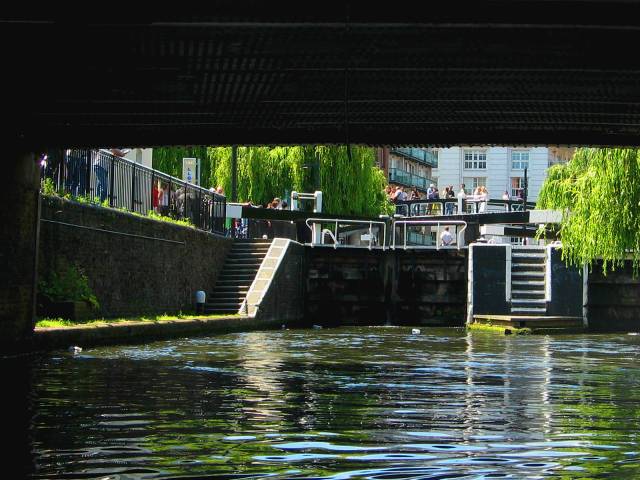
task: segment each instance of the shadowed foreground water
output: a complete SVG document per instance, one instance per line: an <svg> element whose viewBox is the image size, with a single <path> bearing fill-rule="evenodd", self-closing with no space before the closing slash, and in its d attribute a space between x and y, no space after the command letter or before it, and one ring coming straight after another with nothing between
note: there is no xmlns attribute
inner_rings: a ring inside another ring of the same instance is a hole
<svg viewBox="0 0 640 480"><path fill-rule="evenodd" d="M30 430L31 478L360 478L388 479L593 478L640 479L640 389L639 360L640 336L616 335L503 337L451 329L424 329L416 336L406 326L257 332L162 342L147 345L91 349L76 355L64 352L36 361L32 372Z"/></svg>

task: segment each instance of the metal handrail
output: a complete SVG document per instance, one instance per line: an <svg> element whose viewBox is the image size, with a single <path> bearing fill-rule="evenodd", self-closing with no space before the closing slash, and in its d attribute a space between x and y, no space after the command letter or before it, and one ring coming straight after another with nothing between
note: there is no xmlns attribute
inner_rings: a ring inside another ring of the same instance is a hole
<svg viewBox="0 0 640 480"><path fill-rule="evenodd" d="M396 228L399 224L403 226L403 243L402 247L405 251L407 248L418 249L432 249L432 246L411 246L407 247L407 225L426 226L437 226L436 241L436 250L440 249L439 239L440 229L440 225L449 226L447 225L463 226L457 233L457 239L456 246L459 251L461 247L461 243L460 239L462 235L467 227L467 222L460 220L445 220L441 221L429 220L397 220L393 222L392 237L392 244L390 248L396 250Z"/></svg>
<svg viewBox="0 0 640 480"><path fill-rule="evenodd" d="M319 223L335 223L335 231L333 232L327 229L323 229L322 232L323 237L325 232L329 232L334 242L334 249L337 249L339 245L337 240L338 238L338 226L340 223L345 224L362 224L369 225L369 242L368 249L371 250L373 249L372 241L373 237L372 232L374 225L381 225L383 229L383 235L382 246L378 248L386 249L386 222L369 220L354 220L335 218L308 218L305 222L308 228L313 232L313 228L310 223L316 224ZM311 242L311 247L319 245ZM353 249L358 247L349 247Z"/></svg>

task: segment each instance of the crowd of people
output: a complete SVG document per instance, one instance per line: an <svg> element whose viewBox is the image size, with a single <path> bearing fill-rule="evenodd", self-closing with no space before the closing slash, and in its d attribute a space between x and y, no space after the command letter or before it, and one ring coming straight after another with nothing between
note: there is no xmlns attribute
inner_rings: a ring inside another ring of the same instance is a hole
<svg viewBox="0 0 640 480"><path fill-rule="evenodd" d="M448 200L444 204L444 215L450 215L454 213L454 206L457 210L457 199L463 199L471 203L477 203L477 212L484 212L489 198L489 193L486 186L482 185L475 188L471 194L466 194L466 184L461 184L457 193L452 185L446 186L442 192L432 183L424 194L421 194L415 186L411 189L409 195L405 191L405 187L388 185L385 191L387 198L391 203L396 204L407 201L422 200ZM429 203L426 208L426 215L440 214L440 203ZM502 196L502 200L511 200L507 190Z"/></svg>

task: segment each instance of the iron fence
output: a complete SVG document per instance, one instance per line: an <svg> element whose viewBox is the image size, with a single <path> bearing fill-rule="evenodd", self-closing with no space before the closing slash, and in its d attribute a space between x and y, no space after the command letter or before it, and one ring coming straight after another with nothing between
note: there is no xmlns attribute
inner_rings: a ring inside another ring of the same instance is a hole
<svg viewBox="0 0 640 480"><path fill-rule="evenodd" d="M198 229L217 233L225 234L226 198L221 195L121 157L104 150L74 149L48 152L42 164L42 180L51 179L52 187L59 194L67 194L72 197L83 198L91 202L148 216L150 212L178 220L187 220Z"/></svg>

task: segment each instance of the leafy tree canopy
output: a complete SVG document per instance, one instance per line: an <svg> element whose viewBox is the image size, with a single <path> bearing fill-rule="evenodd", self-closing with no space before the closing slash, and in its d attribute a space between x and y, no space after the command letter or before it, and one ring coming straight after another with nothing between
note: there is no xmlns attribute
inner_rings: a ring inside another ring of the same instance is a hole
<svg viewBox="0 0 640 480"><path fill-rule="evenodd" d="M350 153L347 146L279 146L237 147L238 180L237 189L238 201L264 205L275 197L288 198L291 191L311 192L317 189L323 191L323 211L335 214L376 215L389 212L390 206L384 193L386 182L383 172L375 166L375 153L373 148L354 146L350 147ZM168 148L154 149L153 158L154 168L176 176L181 176L182 158L189 156L200 158L202 163L201 183L205 187L222 186L228 197L231 191L231 165L232 147L202 147L198 150L181 147Z"/></svg>
<svg viewBox="0 0 640 480"><path fill-rule="evenodd" d="M568 263L579 266L584 264L591 265L598 259L602 259L604 272L623 265L625 259L631 257L636 275L640 264L640 181L640 159L638 149L605 149L583 148L577 150L571 161L566 164L551 167L539 196L537 208L563 210L563 219L559 233L563 244L563 256Z"/></svg>

